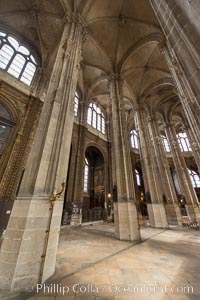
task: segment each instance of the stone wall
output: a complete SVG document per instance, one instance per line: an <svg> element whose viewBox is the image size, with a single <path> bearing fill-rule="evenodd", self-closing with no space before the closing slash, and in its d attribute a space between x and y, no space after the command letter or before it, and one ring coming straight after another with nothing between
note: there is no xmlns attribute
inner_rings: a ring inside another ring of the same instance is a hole
<svg viewBox="0 0 200 300"><path fill-rule="evenodd" d="M24 93L5 82L0 82L0 100L12 113L14 125L10 133L2 155L0 157L0 212L0 235L5 230L7 225L12 208L14 200L17 194L23 174L27 157L31 147L35 130L42 106L42 102L38 99Z"/></svg>

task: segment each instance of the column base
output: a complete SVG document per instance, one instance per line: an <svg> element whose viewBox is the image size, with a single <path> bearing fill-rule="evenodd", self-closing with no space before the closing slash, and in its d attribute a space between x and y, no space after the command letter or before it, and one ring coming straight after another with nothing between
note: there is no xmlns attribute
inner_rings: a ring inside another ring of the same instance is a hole
<svg viewBox="0 0 200 300"><path fill-rule="evenodd" d="M168 224L173 225L183 226L182 225L182 217L180 209L178 205L176 204L166 204L165 207L167 218Z"/></svg>
<svg viewBox="0 0 200 300"><path fill-rule="evenodd" d="M196 222L200 223L200 209L197 204L193 204L195 205L185 205L188 217L189 217L191 222Z"/></svg>
<svg viewBox="0 0 200 300"><path fill-rule="evenodd" d="M134 202L114 202L114 210L115 230L115 237L120 240L133 241L141 241L141 238L139 228L137 212Z"/></svg>
<svg viewBox="0 0 200 300"><path fill-rule="evenodd" d="M165 208L163 204L158 203L154 203L152 204L147 204L148 215L149 217L149 222L151 227L160 228L168 228L168 224L166 214Z"/></svg>
<svg viewBox="0 0 200 300"><path fill-rule="evenodd" d="M51 222L51 226L49 229L51 213L49 198L38 198L22 198L15 200L5 236L1 246L0 261L0 289L9 290L18 290L34 286L40 281L43 282L53 275L55 271L56 258L62 212L63 201L59 201L55 203ZM42 256L46 253L44 261Z"/></svg>

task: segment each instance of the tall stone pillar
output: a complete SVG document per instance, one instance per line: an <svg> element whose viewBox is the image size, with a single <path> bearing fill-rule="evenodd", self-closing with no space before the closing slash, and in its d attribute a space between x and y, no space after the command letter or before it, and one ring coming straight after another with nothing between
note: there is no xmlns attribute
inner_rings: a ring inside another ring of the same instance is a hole
<svg viewBox="0 0 200 300"><path fill-rule="evenodd" d="M149 129L151 138L151 141L153 145L156 156L157 163L159 170L159 175L161 186L162 186L163 196L165 203L165 208L169 224L180 225L181 225L181 214L180 209L178 205L178 201L170 170L166 155L164 149L162 140L159 128L154 117L150 117L148 120Z"/></svg>
<svg viewBox="0 0 200 300"><path fill-rule="evenodd" d="M149 132L147 120L148 116L146 111L141 107L137 107L135 110L135 116L134 114L135 122L136 126L139 133L140 151L141 161L143 168L143 172L145 172L145 188L148 212L150 224L152 227L163 228L167 228L168 224L165 210L163 202L162 195L161 184L162 186L161 180L159 177L157 161L156 163L155 158L155 154L150 137Z"/></svg>
<svg viewBox="0 0 200 300"><path fill-rule="evenodd" d="M178 59L179 65L182 66L183 75L188 82L190 88L194 97L194 101L199 108L200 102L200 84L199 86L200 71L199 67L200 63L200 41L199 36L200 32L199 27L198 18L197 18L200 7L199 1L167 0L149 0L156 15L160 24L167 41L168 45L172 48L174 53ZM189 102L189 99L186 100Z"/></svg>
<svg viewBox="0 0 200 300"><path fill-rule="evenodd" d="M175 130L173 126L168 124L165 128L166 134L171 147L171 151L176 171L177 177L178 182L182 193L185 198L187 211L188 215L191 219L198 219L200 215L199 212L198 198L194 189L188 172L186 163L183 154L180 149Z"/></svg>
<svg viewBox="0 0 200 300"><path fill-rule="evenodd" d="M107 173L107 189L108 193L112 193L113 185L113 181L117 182L115 181L117 180L113 180L113 176L115 173L114 171L113 173L114 165L114 152L112 146L112 104L110 104L109 107L107 117L107 136L108 140L107 147L108 158ZM112 167L112 168L110 167L111 165Z"/></svg>
<svg viewBox="0 0 200 300"><path fill-rule="evenodd" d="M109 81L109 87L112 110L112 149L114 153L115 161L115 171L116 175L113 178L113 183L117 188L117 201L114 202L115 230L115 234L118 239L123 240L138 241L140 240L140 236L137 212L135 202L135 194L133 176L131 165L130 149L128 146L128 136L126 123L124 102L123 98L122 81L118 75L112 75Z"/></svg>
<svg viewBox="0 0 200 300"><path fill-rule="evenodd" d="M197 143L195 138L194 133L189 126L185 125L187 126L183 126L183 128L187 135L188 139L189 140L192 151L192 155L193 155L199 172L200 174L200 147L199 143Z"/></svg>
<svg viewBox="0 0 200 300"><path fill-rule="evenodd" d="M200 113L200 108L196 98L193 93L187 80L184 75L181 65L179 64L175 54L172 48L167 44L161 49L164 55L176 87L177 89L178 95L184 111L188 123L193 132L194 137L196 141L196 143L200 143L200 123L199 119Z"/></svg>
<svg viewBox="0 0 200 300"><path fill-rule="evenodd" d="M81 213L82 212L81 208L83 207L84 185L84 179L85 159L85 136L87 128L83 126L86 121L87 113L87 108L89 108L85 105L84 101L81 101L80 106L80 113L81 113L79 126L78 131L78 137L76 147L77 147L76 151L75 166L74 179L73 177L74 184L72 200L73 201L73 205L76 205L80 210ZM71 225L74 226L80 225L82 221L82 215L80 212L79 218L80 219L78 223L74 222L72 216L72 221Z"/></svg>
<svg viewBox="0 0 200 300"><path fill-rule="evenodd" d="M77 84L79 63L81 51L82 35L82 26L78 20L72 20L64 25L64 29L58 49L50 81L46 95L37 130L33 142L33 146L29 155L26 167L17 198L14 204L5 236L2 244L0 256L0 288L15 290L34 285L39 282L43 282L54 273L62 212L63 201L58 201L54 206L53 214L51 215L49 199L51 197L54 190L59 190L62 182L66 180L72 133L74 112L73 102Z"/></svg>

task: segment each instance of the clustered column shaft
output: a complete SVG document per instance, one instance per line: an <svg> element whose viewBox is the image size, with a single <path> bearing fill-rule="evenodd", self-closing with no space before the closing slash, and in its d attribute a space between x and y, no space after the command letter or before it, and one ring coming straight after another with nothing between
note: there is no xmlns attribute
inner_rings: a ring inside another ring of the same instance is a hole
<svg viewBox="0 0 200 300"><path fill-rule="evenodd" d="M65 24L54 65L49 85L34 140L33 146L29 155L24 175L18 195L13 207L6 233L2 246L0 268L7 271L0 273L0 286L4 289L18 289L23 288L26 281L26 287L34 285L38 282L39 278L44 281L54 273L62 212L63 201L55 202L51 225L49 229L49 219L51 215L49 208L49 199L55 189L60 189L60 184L66 180L70 150L70 143L72 134L74 113L74 97L77 84L79 64L81 52L82 36L82 26L78 19L75 18ZM48 244L43 246L48 231ZM9 262L8 256L12 256L12 263ZM16 235L18 238L16 243ZM11 254L10 249L13 249Z"/></svg>
<svg viewBox="0 0 200 300"><path fill-rule="evenodd" d="M173 126L168 124L165 128L166 135L170 144L171 148L171 151L176 171L177 179L182 193L186 202L188 210L188 214L191 218L192 219L197 219L195 218L199 216L198 215L195 211L199 212L198 211L198 199L196 193L194 189L188 172L186 163L183 154L180 149L175 130Z"/></svg>
<svg viewBox="0 0 200 300"><path fill-rule="evenodd" d="M159 179L158 166L156 159L155 160L156 154L151 144L150 136L147 119L148 117L147 113L144 108L138 106L135 110L135 123L139 133L140 149L141 160L143 168L143 172L146 174L145 179L145 185L146 197L148 212L151 227L161 227L166 228L168 226L165 209L164 207L160 181Z"/></svg>
<svg viewBox="0 0 200 300"><path fill-rule="evenodd" d="M151 117L149 119L149 128L152 142L156 156L155 156L157 161L159 178L159 183L162 188L162 197L165 204L166 213L168 218L168 222L171 224L181 224L181 214L178 205L177 197L172 178L168 162L164 150L160 131L156 122L155 118Z"/></svg>
<svg viewBox="0 0 200 300"><path fill-rule="evenodd" d="M119 239L130 240L139 240L140 236L138 228L138 223L136 207L134 202L135 198L135 194L133 176L131 165L130 151L129 147L126 123L125 110L124 105L122 85L123 83L118 75L113 75L109 81L109 87L112 111L112 135L113 141L112 145L115 158L115 168L112 169L116 171L116 176L113 176L116 181L112 183L117 186L117 195L118 201L114 203L115 223L115 231L116 235Z"/></svg>

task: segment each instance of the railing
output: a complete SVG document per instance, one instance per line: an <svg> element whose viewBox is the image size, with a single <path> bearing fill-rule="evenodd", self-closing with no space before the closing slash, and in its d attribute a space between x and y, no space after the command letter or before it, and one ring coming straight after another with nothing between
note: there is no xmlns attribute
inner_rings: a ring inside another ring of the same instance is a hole
<svg viewBox="0 0 200 300"><path fill-rule="evenodd" d="M83 208L82 213L82 223L89 222L99 221L107 219L106 218L106 213L105 209L100 207L95 207L97 208L89 209Z"/></svg>
<svg viewBox="0 0 200 300"><path fill-rule="evenodd" d="M182 219L182 227L186 229L200 230L200 222L195 219L191 219L187 216L183 216Z"/></svg>

